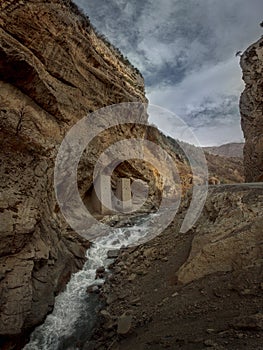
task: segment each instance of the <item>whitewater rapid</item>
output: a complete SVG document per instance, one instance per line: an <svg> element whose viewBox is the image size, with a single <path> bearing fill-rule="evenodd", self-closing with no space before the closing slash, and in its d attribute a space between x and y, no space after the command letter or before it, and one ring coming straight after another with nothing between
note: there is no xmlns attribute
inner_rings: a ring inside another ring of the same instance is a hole
<svg viewBox="0 0 263 350"><path fill-rule="evenodd" d="M48 315L44 323L33 331L30 337L30 341L22 350L76 350L81 348L81 343L88 340L96 320L96 314L99 308L97 297L87 293L87 287L96 284L102 284L104 280L96 280L96 269L103 266L107 269L113 260L106 257L109 250L116 249L136 244L143 237L152 232L151 217L154 218L156 214L150 214L141 219L130 228L109 228L109 232L107 236L99 237L92 245L87 252L87 261L82 270L72 275L71 279L67 285L65 291L60 294L56 297L54 308L52 313Z"/></svg>

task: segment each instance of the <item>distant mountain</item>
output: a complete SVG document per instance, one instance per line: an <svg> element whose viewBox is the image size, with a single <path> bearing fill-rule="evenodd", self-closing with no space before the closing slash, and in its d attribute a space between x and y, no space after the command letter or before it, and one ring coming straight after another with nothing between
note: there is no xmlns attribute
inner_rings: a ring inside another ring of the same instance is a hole
<svg viewBox="0 0 263 350"><path fill-rule="evenodd" d="M204 147L203 149L207 152L214 155L218 155L229 158L232 157L243 158L243 153L244 143L230 143L219 146L209 147Z"/></svg>

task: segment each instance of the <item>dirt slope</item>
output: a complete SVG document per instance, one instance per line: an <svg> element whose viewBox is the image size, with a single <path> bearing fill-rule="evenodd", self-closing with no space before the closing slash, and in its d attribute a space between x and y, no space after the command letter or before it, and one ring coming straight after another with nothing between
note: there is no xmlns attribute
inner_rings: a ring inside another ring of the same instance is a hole
<svg viewBox="0 0 263 350"><path fill-rule="evenodd" d="M113 268L113 274L103 288L106 306L101 314L101 323L94 336L95 342L83 349L117 349L124 350L141 349L159 350L163 348L192 350L210 348L216 350L258 350L262 349L263 333L263 309L262 258L263 254L262 235L262 210L263 188L252 188L245 186L216 186L211 188L204 210L195 228L184 234L179 234L180 217L160 236L143 246L125 251L119 257ZM124 334L120 334L120 325L126 322ZM181 219L185 214L184 209L181 213Z"/></svg>

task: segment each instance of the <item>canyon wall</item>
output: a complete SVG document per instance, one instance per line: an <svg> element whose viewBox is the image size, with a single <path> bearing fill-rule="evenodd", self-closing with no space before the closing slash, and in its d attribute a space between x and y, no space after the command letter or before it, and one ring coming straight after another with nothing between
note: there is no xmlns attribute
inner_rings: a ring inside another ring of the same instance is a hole
<svg viewBox="0 0 263 350"><path fill-rule="evenodd" d="M243 79L245 83L245 89L241 96L240 107L242 122L242 127L245 136L244 159L246 182L252 182L263 181L263 102L262 98L263 94L263 37L254 44L249 47L244 53L241 58L241 65L243 72Z"/></svg>
<svg viewBox="0 0 263 350"><path fill-rule="evenodd" d="M19 349L20 336L42 322L48 312L52 310L55 295L63 289L71 274L81 268L85 260L85 253L90 243L79 237L67 225L63 219L56 204L53 186L54 163L58 148L65 134L76 122L87 114L105 106L123 102L146 102L143 79L139 72L126 61L118 51L96 34L86 17L81 14L73 3L61 0L47 1L18 1L2 1L0 5L0 135L1 142L0 243L0 347L7 346L9 338L12 342L18 337L16 342ZM96 162L96 158L108 143L123 137L143 136L144 130L136 126L132 128L118 127L94 142L93 146L96 151L83 158L79 171L80 190L84 194L92 185L92 166Z"/></svg>

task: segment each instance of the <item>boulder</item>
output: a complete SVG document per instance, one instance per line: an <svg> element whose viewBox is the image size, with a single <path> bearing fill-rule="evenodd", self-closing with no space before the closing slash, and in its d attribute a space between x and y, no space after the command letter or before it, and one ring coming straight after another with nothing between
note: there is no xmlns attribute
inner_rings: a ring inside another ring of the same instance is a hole
<svg viewBox="0 0 263 350"><path fill-rule="evenodd" d="M109 250L107 253L107 258L110 259L116 259L119 255L120 251L117 249L113 250Z"/></svg>
<svg viewBox="0 0 263 350"><path fill-rule="evenodd" d="M121 335L125 335L131 331L132 325L132 317L133 316L124 314L118 318L117 323L117 333Z"/></svg>
<svg viewBox="0 0 263 350"><path fill-rule="evenodd" d="M92 286L88 286L87 289L87 293L95 294L99 294L100 292L100 286L98 285L90 285Z"/></svg>

